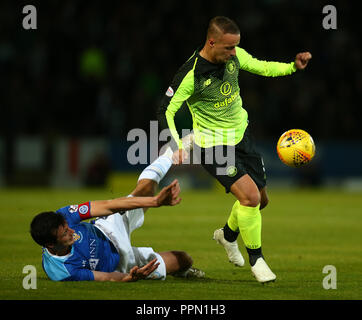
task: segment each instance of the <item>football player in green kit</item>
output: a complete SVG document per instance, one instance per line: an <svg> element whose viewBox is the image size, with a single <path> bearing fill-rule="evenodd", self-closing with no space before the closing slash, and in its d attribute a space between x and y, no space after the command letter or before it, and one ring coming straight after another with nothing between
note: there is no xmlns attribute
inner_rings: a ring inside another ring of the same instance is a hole
<svg viewBox="0 0 362 320"><path fill-rule="evenodd" d="M236 242L239 232L247 250L252 273L260 283L274 281L276 277L267 264L262 253L261 240L261 217L260 210L268 204L265 170L262 158L256 151L248 127L248 115L242 104L238 79L238 75L241 70L260 75L273 77L290 75L298 70L304 69L312 57L309 52L298 53L294 61L289 63L262 61L255 58L240 47L240 31L235 22L226 17L218 16L210 20L204 47L195 51L193 55L179 69L165 95L161 106L158 111L158 120L162 129L169 128L175 147L174 160L175 164L181 164L188 156L176 129L174 118L176 113L185 101L189 108L193 121L194 154L198 154L203 167L223 185L227 192L231 192L236 199L226 223L224 227L214 232L214 239L225 248L229 261L238 266L244 266L244 260ZM222 166L218 160L218 153L232 155L233 161L224 165L224 171L219 171Z"/></svg>

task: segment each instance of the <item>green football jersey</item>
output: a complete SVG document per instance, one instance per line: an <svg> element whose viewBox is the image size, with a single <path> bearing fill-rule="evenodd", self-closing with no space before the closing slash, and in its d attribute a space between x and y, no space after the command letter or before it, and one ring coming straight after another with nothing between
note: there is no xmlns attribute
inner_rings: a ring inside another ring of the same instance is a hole
<svg viewBox="0 0 362 320"><path fill-rule="evenodd" d="M178 71L166 93L161 107L158 113L164 120L179 148L183 147L174 122L175 115L185 101L192 115L195 143L201 147L206 148L218 145L235 145L240 142L248 124L248 113L242 106L242 102L238 80L239 70L243 70L263 76L281 76L288 75L296 71L294 62L286 63L263 61L254 58L242 48L236 47L236 55L224 64L214 64L201 57L197 50Z"/></svg>

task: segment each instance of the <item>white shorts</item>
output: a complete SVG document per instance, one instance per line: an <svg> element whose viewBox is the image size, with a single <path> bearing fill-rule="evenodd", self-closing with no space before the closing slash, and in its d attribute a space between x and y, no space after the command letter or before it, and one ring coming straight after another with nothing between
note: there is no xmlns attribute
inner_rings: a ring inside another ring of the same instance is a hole
<svg viewBox="0 0 362 320"><path fill-rule="evenodd" d="M142 267L150 261L156 258L160 264L156 270L146 278L149 279L154 279L165 280L166 276L166 266L161 256L149 247L132 247L130 240L130 236L133 231L138 228L141 227L144 221L144 213L143 208L127 211L123 214L117 213L101 218L97 218L95 222L95 226L102 231L105 235L113 244L117 250L120 256L120 261L116 271L124 273L128 273L132 267L137 266Z"/></svg>

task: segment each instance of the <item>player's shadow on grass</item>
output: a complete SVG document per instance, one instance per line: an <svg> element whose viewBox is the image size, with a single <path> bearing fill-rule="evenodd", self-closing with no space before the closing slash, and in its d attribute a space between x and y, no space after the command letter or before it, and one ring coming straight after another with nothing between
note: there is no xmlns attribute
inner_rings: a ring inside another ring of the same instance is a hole
<svg viewBox="0 0 362 320"><path fill-rule="evenodd" d="M205 283L221 283L226 284L245 283L255 283L255 279L236 279L232 280L224 279L220 279L207 277L203 278L194 278L188 279L176 277L172 277L173 280L180 281L194 282Z"/></svg>

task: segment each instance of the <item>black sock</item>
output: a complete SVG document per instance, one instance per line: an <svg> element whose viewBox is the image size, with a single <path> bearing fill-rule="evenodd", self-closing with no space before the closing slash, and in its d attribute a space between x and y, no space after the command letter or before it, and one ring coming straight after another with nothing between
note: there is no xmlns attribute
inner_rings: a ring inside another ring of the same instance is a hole
<svg viewBox="0 0 362 320"><path fill-rule="evenodd" d="M227 241L232 242L234 242L237 238L239 234L239 232L234 232L236 231L231 230L227 223L226 223L223 229L224 233L224 237Z"/></svg>
<svg viewBox="0 0 362 320"><path fill-rule="evenodd" d="M262 257L263 258L261 247L257 249L252 249L246 248L247 251L249 255L249 262L251 266L254 266L258 258Z"/></svg>

